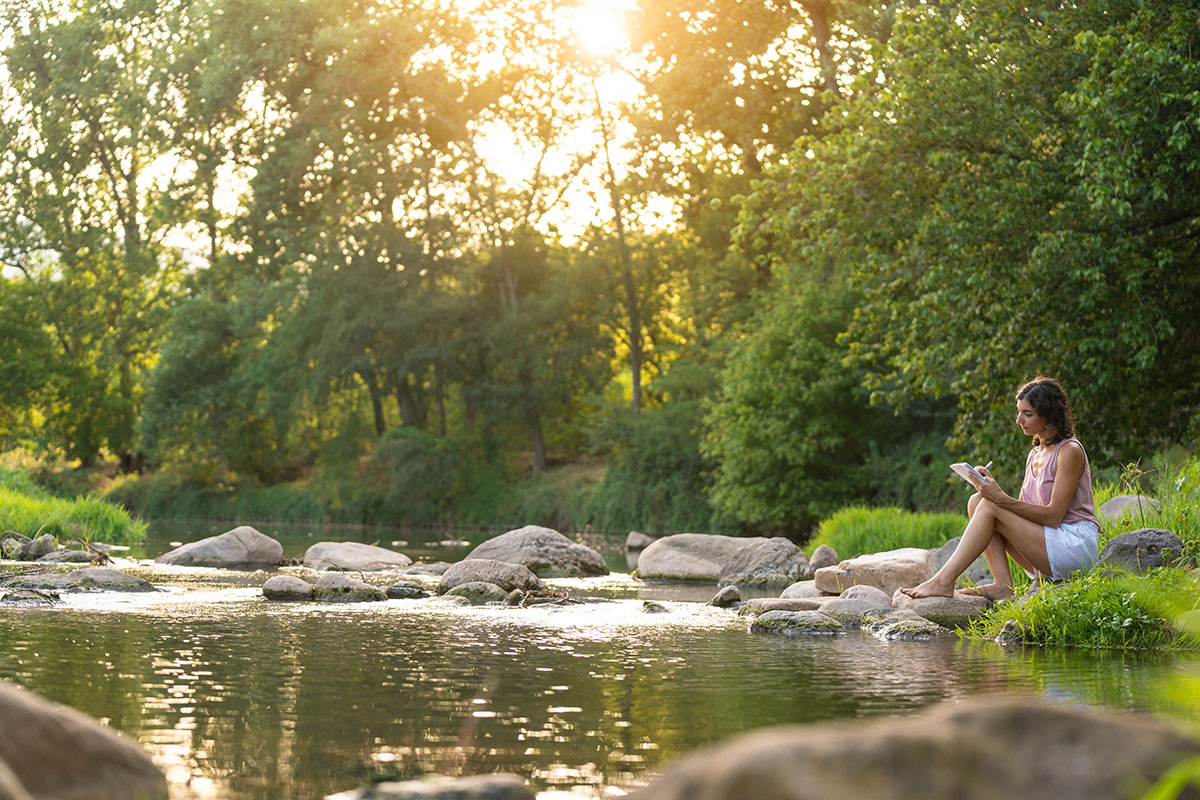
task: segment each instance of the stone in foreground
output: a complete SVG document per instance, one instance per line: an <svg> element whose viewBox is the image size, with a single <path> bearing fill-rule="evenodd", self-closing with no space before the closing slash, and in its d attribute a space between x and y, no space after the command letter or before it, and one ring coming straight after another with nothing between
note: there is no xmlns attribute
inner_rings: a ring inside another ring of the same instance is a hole
<svg viewBox="0 0 1200 800"><path fill-rule="evenodd" d="M851 586L863 584L879 588L890 598L898 588L915 586L931 577L938 569L934 551L918 548L904 548L860 556L840 562L836 567L828 567L817 571L815 578L817 588L823 591L840 594Z"/></svg>
<svg viewBox="0 0 1200 800"><path fill-rule="evenodd" d="M984 597L958 592L952 597L934 597L912 598L897 591L892 598L895 608L910 610L924 618L948 628L966 628L972 619L982 616L993 602Z"/></svg>
<svg viewBox="0 0 1200 800"><path fill-rule="evenodd" d="M357 542L319 542L309 547L304 554L303 561L304 566L314 569L324 569L373 571L402 568L411 565L411 559L404 554L376 546Z"/></svg>
<svg viewBox="0 0 1200 800"><path fill-rule="evenodd" d="M20 575L4 581L5 588L22 588L51 589L61 591L124 591L131 592L156 591L155 587L146 580L109 568L91 567L64 573L47 573Z"/></svg>
<svg viewBox="0 0 1200 800"><path fill-rule="evenodd" d="M272 568L278 565L283 556L282 545L276 540L263 534L250 526L241 526L221 534L185 544L156 558L157 563L185 566L201 566L231 568Z"/></svg>
<svg viewBox="0 0 1200 800"><path fill-rule="evenodd" d="M16 776L6 764L0 758L0 800L32 800Z"/></svg>
<svg viewBox="0 0 1200 800"><path fill-rule="evenodd" d="M870 798L874 800L1011 800L1015 798L1052 798L1062 800L1133 797L1180 759L1198 753L1199 746L1170 725L1148 716L1051 704L1030 700L950 702L913 717L800 726L779 726L756 731L688 755L668 767L663 778L629 795L630 800L822 800L829 798Z"/></svg>
<svg viewBox="0 0 1200 800"><path fill-rule="evenodd" d="M313 599L324 602L366 602L387 600L387 595L385 590L350 577L344 573L330 572L320 576L314 586Z"/></svg>
<svg viewBox="0 0 1200 800"><path fill-rule="evenodd" d="M461 778L455 778L432 775L420 779L408 781L387 781L345 792L326 796L325 800L535 800L536 795L518 776L506 774L496 774Z"/></svg>
<svg viewBox="0 0 1200 800"><path fill-rule="evenodd" d="M765 612L755 617L749 628L751 633L762 633L791 636L840 635L845 634L845 628L833 618L819 611L788 611L777 610Z"/></svg>
<svg viewBox="0 0 1200 800"><path fill-rule="evenodd" d="M1182 554L1182 543L1179 537L1169 530L1144 528L1117 535L1110 540L1099 557L1100 564L1105 566L1142 574L1151 569L1172 564Z"/></svg>
<svg viewBox="0 0 1200 800"><path fill-rule="evenodd" d="M517 589L531 591L544 588L541 580L524 565L498 561L490 559L469 559L453 565L443 573L437 590L440 595L460 584L477 581L495 584L507 592Z"/></svg>
<svg viewBox="0 0 1200 800"><path fill-rule="evenodd" d="M25 690L5 681L0 681L0 761L5 762L28 793L38 800L160 800L167 798L167 781L147 755L132 741L85 715L65 706L43 700Z"/></svg>
<svg viewBox="0 0 1200 800"><path fill-rule="evenodd" d="M487 559L523 565L540 577L581 577L607 575L609 571L603 557L592 548L573 542L557 531L541 526L529 525L505 533L481 543L467 555L466 559Z"/></svg>
<svg viewBox="0 0 1200 800"><path fill-rule="evenodd" d="M278 575L270 578L263 584L262 591L265 598L275 600L304 601L312 598L314 591L313 585L297 577L289 575Z"/></svg>

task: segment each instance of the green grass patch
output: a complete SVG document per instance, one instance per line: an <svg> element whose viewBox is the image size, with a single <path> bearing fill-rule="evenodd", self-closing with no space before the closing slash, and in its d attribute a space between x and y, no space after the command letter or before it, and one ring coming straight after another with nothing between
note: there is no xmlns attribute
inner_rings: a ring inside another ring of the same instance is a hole
<svg viewBox="0 0 1200 800"><path fill-rule="evenodd" d="M132 518L127 511L94 495L72 500L53 497L35 487L28 491L10 488L7 482L0 486L0 531L13 531L32 537L47 533L53 534L61 541L76 539L114 543L127 543L141 540L145 536L146 523Z"/></svg>
<svg viewBox="0 0 1200 800"><path fill-rule="evenodd" d="M843 559L857 555L909 547L928 549L941 546L950 539L961 534L967 523L965 515L946 513L918 513L890 507L874 508L857 506L843 509L820 523L817 533L805 548L810 553L821 544L831 546Z"/></svg>
<svg viewBox="0 0 1200 800"><path fill-rule="evenodd" d="M1051 585L1020 603L1001 603L972 623L967 636L994 639L1010 621L1019 627L1021 641L1030 644L1130 650L1159 648L1200 649L1200 640L1184 621L1200 602L1200 586L1193 572L1176 569L1158 569L1141 576L1097 570L1082 577Z"/></svg>

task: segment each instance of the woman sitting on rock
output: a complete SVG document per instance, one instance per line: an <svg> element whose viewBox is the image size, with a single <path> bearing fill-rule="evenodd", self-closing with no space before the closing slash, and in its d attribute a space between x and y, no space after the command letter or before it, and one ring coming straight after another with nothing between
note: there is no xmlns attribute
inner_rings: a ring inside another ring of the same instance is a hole
<svg viewBox="0 0 1200 800"><path fill-rule="evenodd" d="M1033 578L1038 574L1061 580L1076 570L1091 568L1097 562L1099 526L1095 512L1090 468L1085 450L1075 437L1067 395L1054 379L1038 376L1024 385L1017 394L1016 424L1033 439L1019 500L1005 494L987 468L976 468L985 480L970 479L977 491L968 501L969 522L953 555L933 577L917 586L899 590L911 597L953 596L955 581L981 553L985 555L994 582L976 587L971 591L996 601L1013 596L1008 554Z"/></svg>

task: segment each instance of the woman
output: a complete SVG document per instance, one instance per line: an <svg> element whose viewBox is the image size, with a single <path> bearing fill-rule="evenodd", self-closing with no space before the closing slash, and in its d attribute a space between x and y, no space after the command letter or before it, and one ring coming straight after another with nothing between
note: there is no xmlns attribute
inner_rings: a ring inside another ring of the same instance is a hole
<svg viewBox="0 0 1200 800"><path fill-rule="evenodd" d="M1061 386L1051 378L1037 377L1025 384L1017 394L1017 425L1033 439L1019 500L1005 494L987 468L977 468L986 480L971 480L978 492L968 500L969 522L953 555L933 577L917 586L899 590L911 597L953 596L955 581L982 552L985 556L994 580L971 591L997 601L1013 596L1013 589L1007 554L1033 578L1038 574L1061 580L1076 570L1092 568L1098 559L1099 524L1096 518L1090 468L1085 450L1075 437L1068 400Z"/></svg>

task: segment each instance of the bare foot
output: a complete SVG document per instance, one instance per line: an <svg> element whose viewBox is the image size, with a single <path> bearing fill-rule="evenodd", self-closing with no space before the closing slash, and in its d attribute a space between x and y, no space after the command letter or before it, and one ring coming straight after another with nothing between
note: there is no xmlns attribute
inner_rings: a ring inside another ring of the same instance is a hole
<svg viewBox="0 0 1200 800"><path fill-rule="evenodd" d="M1014 590L1012 586L993 583L988 583L961 590L965 594L980 596L996 602L1010 598L1014 595Z"/></svg>
<svg viewBox="0 0 1200 800"><path fill-rule="evenodd" d="M936 596L947 597L953 597L954 588L952 583L946 584L939 581L934 577L914 587L908 588L900 588L900 592L912 598L932 597Z"/></svg>

